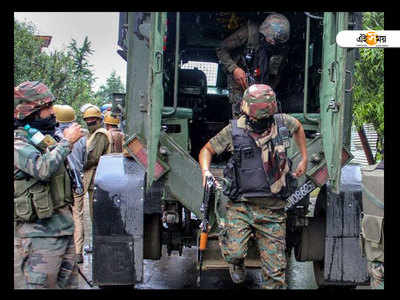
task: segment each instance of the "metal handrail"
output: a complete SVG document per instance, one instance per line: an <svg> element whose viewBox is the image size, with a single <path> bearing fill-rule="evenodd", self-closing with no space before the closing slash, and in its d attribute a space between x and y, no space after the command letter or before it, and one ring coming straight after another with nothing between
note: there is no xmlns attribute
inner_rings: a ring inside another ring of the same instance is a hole
<svg viewBox="0 0 400 300"><path fill-rule="evenodd" d="M304 89L303 110L303 115L305 120L312 122L319 123L318 120L310 118L307 113L307 108L308 88L308 78L309 50L309 46L310 26L310 16L306 14L307 16L306 38L305 47L305 57L304 78Z"/></svg>
<svg viewBox="0 0 400 300"><path fill-rule="evenodd" d="M174 88L173 103L173 107L172 111L168 112L163 112L162 115L165 116L170 116L175 114L177 110L178 84L178 79L179 81L178 72L179 55L180 39L180 12L176 12L176 33L175 54L175 58L174 79Z"/></svg>

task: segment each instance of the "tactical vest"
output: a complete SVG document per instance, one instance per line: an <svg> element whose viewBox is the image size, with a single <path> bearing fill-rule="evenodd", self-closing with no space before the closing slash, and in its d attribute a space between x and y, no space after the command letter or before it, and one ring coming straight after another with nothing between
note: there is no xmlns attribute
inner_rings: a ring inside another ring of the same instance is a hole
<svg viewBox="0 0 400 300"><path fill-rule="evenodd" d="M257 146L253 138L247 134L245 130L237 126L237 120L231 120L232 130L233 154L224 171L224 176L232 183L224 193L232 200L236 200L242 196L248 198L269 197L286 199L295 188L296 183L289 171L286 175L286 185L282 187L278 193L272 193L270 187L272 183L265 173L261 156L262 152L261 148ZM274 143L281 145L285 144L289 137L289 132L281 121L277 124L278 132L278 138L274 138ZM291 167L291 162L286 154L287 163L290 171ZM285 155L287 146L289 145L285 145Z"/></svg>
<svg viewBox="0 0 400 300"><path fill-rule="evenodd" d="M38 180L20 170L16 172L17 176L14 176L14 217L16 221L29 222L35 221L37 219L43 219L51 217L55 210L69 204L73 204L72 187L71 180L66 170L64 163L61 163L55 174L51 177L50 182L46 182Z"/></svg>

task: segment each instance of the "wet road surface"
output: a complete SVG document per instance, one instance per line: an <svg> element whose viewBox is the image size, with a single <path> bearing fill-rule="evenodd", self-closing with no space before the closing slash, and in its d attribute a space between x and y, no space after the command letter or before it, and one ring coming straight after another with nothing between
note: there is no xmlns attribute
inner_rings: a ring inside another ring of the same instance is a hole
<svg viewBox="0 0 400 300"><path fill-rule="evenodd" d="M184 248L182 257L175 251L168 257L166 247L163 247L163 254L161 260L144 260L144 271L143 282L135 285L135 289L194 289L198 288L196 282L197 271L196 266L197 247ZM288 265L288 289L316 289L318 288L315 282L312 262L296 262L293 253ZM230 278L229 271L225 269L203 271L202 279L200 289L231 289L235 287ZM243 284L245 288L254 289L260 289L261 275L260 269L251 269L247 271L246 282ZM24 280L21 272L18 267L19 265L19 259L14 246L14 289L24 289ZM90 282L92 278L91 262L92 254L84 254L84 263L79 265L82 272ZM92 233L87 208L87 198L85 198L84 212L85 232L85 245L89 245L90 239ZM79 289L98 289L98 287L90 287L80 275L79 278Z"/></svg>

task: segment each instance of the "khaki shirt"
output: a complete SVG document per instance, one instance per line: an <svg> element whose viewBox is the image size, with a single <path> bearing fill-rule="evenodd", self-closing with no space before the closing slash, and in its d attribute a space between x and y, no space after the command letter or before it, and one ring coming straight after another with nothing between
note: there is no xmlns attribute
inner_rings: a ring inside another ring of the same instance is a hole
<svg viewBox="0 0 400 300"><path fill-rule="evenodd" d="M102 155L106 154L110 143L106 135L104 134L96 134L93 140L89 149L87 149L87 161L85 166L84 167L84 171L93 167L97 167L99 160Z"/></svg>
<svg viewBox="0 0 400 300"><path fill-rule="evenodd" d="M218 155L226 151L233 152L232 129L231 123L220 131L219 133L209 140L209 142L214 150ZM242 197L239 201L250 201L253 203L260 202L260 204L264 204L270 208L278 209L279 208L283 208L285 204L281 199L271 198L246 198ZM290 134L293 134L298 129L298 125L295 118L289 115L285 114L281 114L284 124L289 130ZM245 116L241 116L236 123L239 128L248 128L246 124L246 120Z"/></svg>

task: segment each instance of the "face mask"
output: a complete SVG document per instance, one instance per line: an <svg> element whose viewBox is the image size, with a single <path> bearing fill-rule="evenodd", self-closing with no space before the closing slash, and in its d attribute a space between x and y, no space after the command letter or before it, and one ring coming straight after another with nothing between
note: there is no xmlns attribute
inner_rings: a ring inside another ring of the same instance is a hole
<svg viewBox="0 0 400 300"><path fill-rule="evenodd" d="M57 122L55 116L51 115L47 118L36 118L28 123L33 128L34 128L38 129L41 133L45 135L48 134L52 136L54 136Z"/></svg>
<svg viewBox="0 0 400 300"><path fill-rule="evenodd" d="M246 122L253 131L259 134L263 133L266 130L271 126L273 119L271 115L270 117L258 120L252 120L248 117L246 115Z"/></svg>
<svg viewBox="0 0 400 300"><path fill-rule="evenodd" d="M100 128L101 124L100 122L96 121L91 121L93 122L88 122L86 123L88 128L89 132L92 133L99 128Z"/></svg>

